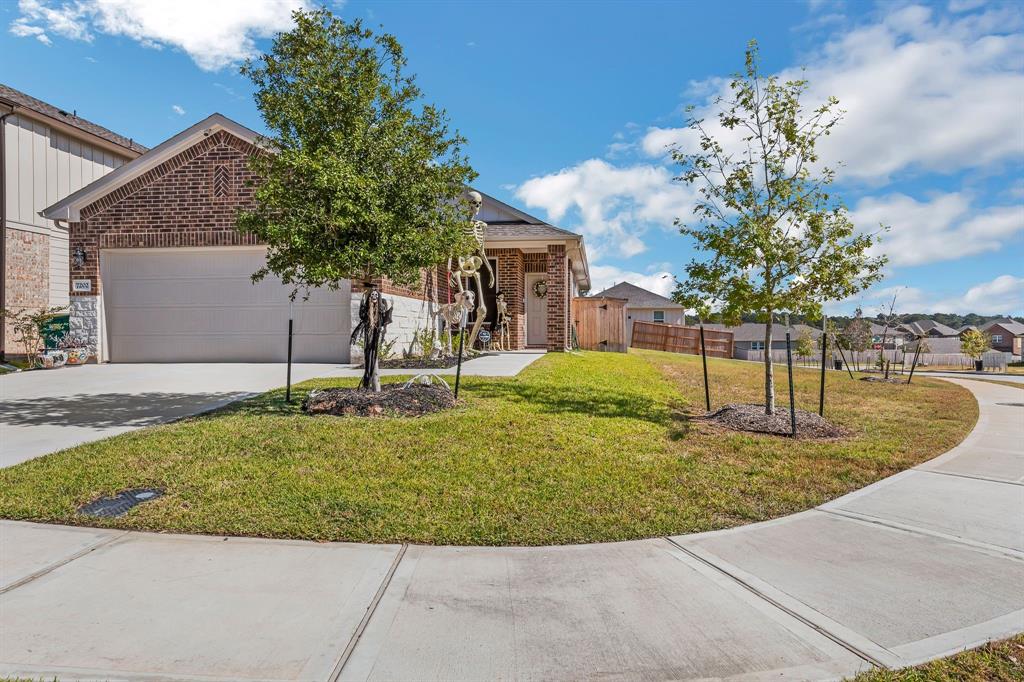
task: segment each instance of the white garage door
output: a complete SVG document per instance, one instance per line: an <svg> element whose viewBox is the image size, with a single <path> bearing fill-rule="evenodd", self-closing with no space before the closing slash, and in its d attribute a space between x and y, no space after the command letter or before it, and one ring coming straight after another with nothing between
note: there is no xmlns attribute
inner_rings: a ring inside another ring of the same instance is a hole
<svg viewBox="0 0 1024 682"><path fill-rule="evenodd" d="M116 362L275 362L286 360L290 289L271 276L254 285L249 277L264 263L265 251L259 248L106 249L100 256L109 361ZM351 325L349 286L336 291L314 290L307 301L297 296L293 313L294 324L293 359L297 362L347 362L349 358L348 334Z"/></svg>

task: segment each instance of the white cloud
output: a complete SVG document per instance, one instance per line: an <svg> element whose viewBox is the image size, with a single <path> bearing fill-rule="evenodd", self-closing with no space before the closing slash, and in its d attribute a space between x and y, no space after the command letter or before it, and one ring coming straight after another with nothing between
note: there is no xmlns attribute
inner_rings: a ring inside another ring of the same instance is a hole
<svg viewBox="0 0 1024 682"><path fill-rule="evenodd" d="M948 19L933 17L931 9L909 5L891 13L878 23L862 26L833 39L810 60L804 75L811 83L804 102L817 103L834 94L847 113L842 123L821 144L822 160L835 166L841 160L840 177L881 184L900 171L951 172L966 168L975 168L1024 156L1024 69L1024 35L1015 32L1024 24L1024 12L1010 5ZM650 128L641 143L646 154L657 157L666 155L665 144L678 143L685 149L695 149L696 137L688 130L676 128ZM727 90L728 84L713 78L713 89L696 115L705 117L712 134L739 143L740 135L724 133L710 117L712 99ZM779 74L783 79L801 77L801 72L792 68Z"/></svg>
<svg viewBox="0 0 1024 682"><path fill-rule="evenodd" d="M961 314L974 313L982 315L1024 315L1024 278L1005 274L996 277L992 280L971 286L963 295L955 296L937 294L918 287L892 285L871 290L860 296L825 306L828 314L850 314L859 305L868 316L887 309L895 293L897 295L896 308L897 313L952 313Z"/></svg>
<svg viewBox="0 0 1024 682"><path fill-rule="evenodd" d="M982 253L998 251L1006 241L1024 230L1024 207L1017 205L991 207L973 211L970 198L963 193L954 192L937 195L929 201L921 202L903 194L864 198L857 205L851 216L856 226L863 231L869 231L881 224L891 225L891 230L884 234L875 252L887 254L892 266L911 266L957 259Z"/></svg>
<svg viewBox="0 0 1024 682"><path fill-rule="evenodd" d="M590 269L592 284L591 291L595 294L621 282L627 282L667 297L671 295L675 285L675 280L668 271L650 273L646 274L625 270L609 265L592 265Z"/></svg>
<svg viewBox="0 0 1024 682"><path fill-rule="evenodd" d="M642 253L646 248L641 236L651 226L671 229L675 217L689 214L695 195L691 188L673 182L671 173L666 167L642 164L629 167L616 167L601 159L592 159L551 174L530 179L517 188L516 196L530 208L544 208L549 220L556 223L565 220L571 212L578 220L578 226L598 252L612 252L628 257Z"/></svg>
<svg viewBox="0 0 1024 682"><path fill-rule="evenodd" d="M253 55L255 51L254 41L288 29L292 26L291 11L309 6L307 0L178 0L171 2L164 0L19 0L20 15L11 25L11 32L19 36L34 35L41 41L51 33L75 40L92 41L97 33L128 37L147 47L158 49L167 46L185 51L203 70L214 71Z"/></svg>
<svg viewBox="0 0 1024 682"><path fill-rule="evenodd" d="M171 108L174 113L180 116L184 115L186 112L184 108L178 104L174 104Z"/></svg>

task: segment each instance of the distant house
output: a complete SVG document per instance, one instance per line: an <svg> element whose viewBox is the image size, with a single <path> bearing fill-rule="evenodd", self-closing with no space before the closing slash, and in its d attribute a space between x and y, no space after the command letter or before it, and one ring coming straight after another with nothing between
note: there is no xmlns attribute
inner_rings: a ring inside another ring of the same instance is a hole
<svg viewBox="0 0 1024 682"><path fill-rule="evenodd" d="M949 337L957 337L960 332L948 326L936 321L928 319L924 319L911 322L902 323L899 327L907 334L909 340L920 337L938 338Z"/></svg>
<svg viewBox="0 0 1024 682"><path fill-rule="evenodd" d="M1017 356L1024 355L1024 324L1008 318L1004 318L988 322L981 326L980 330L989 334L991 338L993 350L1010 353Z"/></svg>
<svg viewBox="0 0 1024 682"><path fill-rule="evenodd" d="M685 324L685 308L671 300L656 293L627 282L622 282L600 292L595 296L626 299L626 335L627 341L632 339L632 326L634 320L681 325Z"/></svg>
<svg viewBox="0 0 1024 682"><path fill-rule="evenodd" d="M887 326L872 322L870 327L872 338L872 345L876 348L883 344L885 349L890 350L902 348L908 335L897 326Z"/></svg>
<svg viewBox="0 0 1024 682"><path fill-rule="evenodd" d="M764 338L766 325L762 323L744 323L738 326L727 326L719 324L709 324L704 326L709 329L718 329L733 332L734 357L738 359L748 359L749 354L753 351L761 351L765 349ZM795 324L789 329L794 351L796 343L803 333L807 333L817 343L821 335L821 330L804 324ZM786 349L785 337L787 328L784 324L774 324L772 328L772 338L771 349L777 351Z"/></svg>

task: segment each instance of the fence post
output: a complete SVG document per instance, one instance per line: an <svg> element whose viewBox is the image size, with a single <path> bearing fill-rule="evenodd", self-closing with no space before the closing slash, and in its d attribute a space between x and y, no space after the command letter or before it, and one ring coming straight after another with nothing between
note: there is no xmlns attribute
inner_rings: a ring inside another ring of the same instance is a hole
<svg viewBox="0 0 1024 682"><path fill-rule="evenodd" d="M708 380L707 361L703 323L701 321L700 328L700 341L703 367L704 383L706 403L706 410L710 413L710 398Z"/></svg>
<svg viewBox="0 0 1024 682"><path fill-rule="evenodd" d="M788 315L787 318L786 346L789 386L790 408L791 434L794 438L797 434L797 426L795 410L795 404L792 361L791 346L791 335L788 326Z"/></svg>

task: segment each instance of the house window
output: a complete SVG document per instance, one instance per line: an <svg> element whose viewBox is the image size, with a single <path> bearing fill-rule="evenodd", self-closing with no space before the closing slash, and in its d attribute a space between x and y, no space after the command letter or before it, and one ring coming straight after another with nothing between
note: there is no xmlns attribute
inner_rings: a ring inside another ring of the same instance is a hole
<svg viewBox="0 0 1024 682"><path fill-rule="evenodd" d="M660 310L654 310L653 313L653 321L657 323L665 323L665 312Z"/></svg>
<svg viewBox="0 0 1024 682"><path fill-rule="evenodd" d="M751 341L751 350L764 350L765 346L763 341Z"/></svg>
<svg viewBox="0 0 1024 682"><path fill-rule="evenodd" d="M1001 334L994 334L991 338L992 343L997 344L998 344L1002 343L1003 339L1003 338Z"/></svg>

